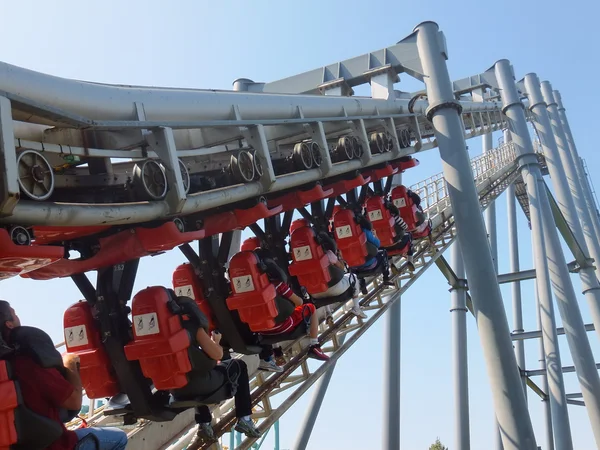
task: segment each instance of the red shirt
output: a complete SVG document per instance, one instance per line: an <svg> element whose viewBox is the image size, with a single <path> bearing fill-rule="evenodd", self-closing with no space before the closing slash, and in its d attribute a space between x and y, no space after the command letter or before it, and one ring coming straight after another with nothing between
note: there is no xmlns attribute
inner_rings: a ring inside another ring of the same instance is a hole
<svg viewBox="0 0 600 450"><path fill-rule="evenodd" d="M32 411L40 415L60 423L64 431L60 438L47 448L47 450L73 450L78 442L75 432L67 430L60 420L59 415L59 407L72 395L74 388L56 369L43 368L34 362L31 358L24 356L15 357L14 365L16 376L19 382L25 406Z"/></svg>

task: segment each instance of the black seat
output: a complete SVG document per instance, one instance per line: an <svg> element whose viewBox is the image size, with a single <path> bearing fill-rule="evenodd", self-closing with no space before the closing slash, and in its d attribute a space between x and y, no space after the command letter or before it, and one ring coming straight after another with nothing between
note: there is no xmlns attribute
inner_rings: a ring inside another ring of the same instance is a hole
<svg viewBox="0 0 600 450"><path fill-rule="evenodd" d="M337 296L317 298L313 298L312 300L316 308L318 308L330 305L337 303L345 302L349 300L353 297L354 291L354 286L350 286L347 290Z"/></svg>
<svg viewBox="0 0 600 450"><path fill-rule="evenodd" d="M174 409L187 409L204 405L215 405L232 398L234 394L229 384L225 384L212 394L192 397L187 397L183 396L181 397L171 396L169 402L168 407Z"/></svg>
<svg viewBox="0 0 600 450"><path fill-rule="evenodd" d="M286 333L276 334L260 334L259 339L262 345L273 345L282 342L286 341L295 340L302 337L306 335L308 331L308 321L305 320L304 324L299 325L295 329L291 331Z"/></svg>

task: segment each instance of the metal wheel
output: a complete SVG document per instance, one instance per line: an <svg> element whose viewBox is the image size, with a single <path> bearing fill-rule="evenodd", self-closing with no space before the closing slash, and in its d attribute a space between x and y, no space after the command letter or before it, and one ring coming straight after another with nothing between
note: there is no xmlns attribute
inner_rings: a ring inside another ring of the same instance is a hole
<svg viewBox="0 0 600 450"><path fill-rule="evenodd" d="M370 147L371 151L373 154L382 153L385 151L385 146L382 133L372 133L370 137Z"/></svg>
<svg viewBox="0 0 600 450"><path fill-rule="evenodd" d="M17 162L18 180L21 191L32 200L41 201L47 200L52 194L55 186L53 170L51 166L44 156L37 152L32 150L25 150L18 155Z"/></svg>
<svg viewBox="0 0 600 450"><path fill-rule="evenodd" d="M315 143L317 142L313 142L310 144L311 154L312 152L313 166L316 167L320 167L320 166L322 162L322 157L319 144Z"/></svg>
<svg viewBox="0 0 600 450"><path fill-rule="evenodd" d="M179 231L183 233L185 230L185 226L183 221L179 218L175 218L173 221Z"/></svg>
<svg viewBox="0 0 600 450"><path fill-rule="evenodd" d="M180 169L183 182L184 189L186 194L189 192L190 188L190 175L188 170L184 162L180 159L178 159L179 167Z"/></svg>
<svg viewBox="0 0 600 450"><path fill-rule="evenodd" d="M313 158L312 154L311 149L307 143L302 142L295 145L292 156L295 167L299 170L307 170L313 167Z"/></svg>
<svg viewBox="0 0 600 450"><path fill-rule="evenodd" d="M148 198L152 200L160 200L166 195L168 185L165 172L161 164L154 160L147 160L143 162L135 164L133 172L133 184L138 193L145 198Z"/></svg>
<svg viewBox="0 0 600 450"><path fill-rule="evenodd" d="M339 138L336 150L339 153L343 160L349 160L353 158L354 153L353 148L353 144L351 138L347 136Z"/></svg>
<svg viewBox="0 0 600 450"><path fill-rule="evenodd" d="M27 246L31 245L32 238L30 234L27 229L21 226L16 226L11 228L9 232L11 240L14 244L23 246Z"/></svg>
<svg viewBox="0 0 600 450"><path fill-rule="evenodd" d="M384 141L385 143L385 151L388 152L392 151L394 146L394 145L391 134L385 133Z"/></svg>
<svg viewBox="0 0 600 450"><path fill-rule="evenodd" d="M353 156L355 159L359 159L362 157L363 153L363 149L362 144L356 136L351 136L353 151Z"/></svg>
<svg viewBox="0 0 600 450"><path fill-rule="evenodd" d="M411 138L410 135L410 131L406 129L402 129L400 133L400 143L402 148L406 148L410 146L410 142Z"/></svg>
<svg viewBox="0 0 600 450"><path fill-rule="evenodd" d="M255 165L252 156L247 150L242 150L238 153L237 157L233 156L231 158L231 167L232 173L237 182L244 183L248 183L254 180L255 173Z"/></svg>
<svg viewBox="0 0 600 450"><path fill-rule="evenodd" d="M251 154L255 171L255 175L254 179L256 180L260 179L263 175L264 172L260 160L257 155L256 152L251 153Z"/></svg>

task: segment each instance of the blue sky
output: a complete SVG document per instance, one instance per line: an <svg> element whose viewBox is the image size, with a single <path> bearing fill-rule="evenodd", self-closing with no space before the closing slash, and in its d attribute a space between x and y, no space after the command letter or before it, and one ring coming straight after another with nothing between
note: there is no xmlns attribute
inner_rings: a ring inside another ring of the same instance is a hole
<svg viewBox="0 0 600 450"><path fill-rule="evenodd" d="M600 41L597 23L600 4L590 1L507 1L492 3L466 0L453 2L443 0L410 2L336 0L292 2L180 1L68 1L44 2L24 0L3 5L0 60L58 76L110 83L229 89L234 78L245 77L258 81L275 80L396 43L424 19L437 21L447 37L450 76L455 79L483 72L501 57L511 59L518 77L532 71L561 91L580 154L586 158L593 175L600 167L593 131L598 127L590 109L600 101L600 93L591 83L600 68L596 48ZM402 299L402 449L425 449L438 437L453 449L454 414L451 369L451 343L448 284L433 267ZM380 448L383 364L382 358L383 322L376 324L342 359L338 365L308 449L315 450ZM81 298L71 280L35 281L14 278L0 284L0 296L14 303L24 323L45 328L57 341L61 339L62 315L67 306ZM474 320L468 320L472 450L490 448L493 441L493 413L488 383ZM173 269L184 259L177 251L142 261L136 290L158 283L169 285ZM586 450L595 447L585 409L574 406L569 408L575 448ZM312 390L281 419L282 449L292 447ZM405 184L412 184L442 170L436 150L420 156L421 166L404 174ZM505 196L498 199L499 271L508 272ZM531 268L531 245L526 220L519 214L521 268ZM532 281L523 283L525 329L536 329ZM539 445L545 445L541 401L530 392L530 410ZM526 346L527 368L539 368L537 342L529 341ZM579 392L574 374L566 374L567 392ZM502 287L508 317L511 322L510 287ZM480 139L468 141L472 156L481 153ZM561 339L563 365L572 364L565 341ZM580 294L580 303L586 324L591 321L585 301ZM588 333L596 356L600 350L596 333ZM577 292L581 292L579 279L573 278ZM265 448L272 448L272 438L268 437Z"/></svg>

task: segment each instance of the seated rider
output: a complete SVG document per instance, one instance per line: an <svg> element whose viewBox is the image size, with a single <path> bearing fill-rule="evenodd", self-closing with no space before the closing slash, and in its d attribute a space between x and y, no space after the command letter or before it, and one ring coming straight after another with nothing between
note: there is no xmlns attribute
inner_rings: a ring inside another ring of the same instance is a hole
<svg viewBox="0 0 600 450"><path fill-rule="evenodd" d="M360 307L358 295L358 290L356 287L356 278L354 274L346 272L347 267L342 258L341 253L337 247L335 240L328 235L325 231L316 232L315 233L320 239L321 245L329 259L331 265L341 270L344 274L337 283L329 287L325 292L315 293L310 293L311 297L315 299L319 299L339 296L352 287L353 292L352 295L353 305L351 312L355 315L364 319L368 317ZM310 226L310 222L302 218L304 226Z"/></svg>
<svg viewBox="0 0 600 450"><path fill-rule="evenodd" d="M254 438L260 437L260 433L251 420L252 409L250 391L249 377L246 363L240 359L232 359L222 360L224 352L220 344L221 334L215 331L209 335L202 326L197 325L197 330L193 334L197 345L207 357L214 361L214 366L210 371L194 372L188 373L189 381L187 385L172 392L175 397L183 398L188 397L209 396L226 384L237 385L234 397L237 422L234 429L239 432ZM211 425L212 417L209 407L205 405L196 407L195 419L198 427L193 443L216 442L217 440Z"/></svg>
<svg viewBox="0 0 600 450"><path fill-rule="evenodd" d="M400 249L404 248L407 244L410 244L406 257L407 258L408 268L411 272L415 270L413 259L414 251L414 247L412 241L412 236L405 221L402 218L399 210L390 200L386 200L385 204L394 219L394 227L396 235L395 239L397 243L393 246L388 248L389 251L397 248Z"/></svg>
<svg viewBox="0 0 600 450"><path fill-rule="evenodd" d="M368 256L364 264L350 268L355 272L363 272L370 271L374 269L380 265L383 261L383 256L382 252L377 252L376 256ZM371 225L364 217L360 219L360 225L362 230L365 234L367 239L367 243L371 244L379 250L381 244L379 239L373 234Z"/></svg>
<svg viewBox="0 0 600 450"><path fill-rule="evenodd" d="M301 297L295 294L286 281L285 275L282 271L268 270L267 274L271 283L275 286L277 294L276 301L279 312L279 316L275 320L276 324L273 328L257 331L262 334L271 336L281 334L287 334L292 332L300 326L304 326L307 319L310 323L309 331L310 343L308 356L312 358L325 361L330 358L322 351L318 341L318 318L314 304L309 303L305 303ZM269 251L263 248L256 246L253 250L258 259L266 263L267 268L272 268L275 264ZM256 240L251 241L256 243Z"/></svg>
<svg viewBox="0 0 600 450"><path fill-rule="evenodd" d="M18 353L14 358L14 365L16 377L20 385L24 403L27 408L36 413L58 423L62 426L63 432L60 438L47 448L47 450L73 450L79 444L78 450L124 450L127 445L127 436L125 432L116 428L81 428L73 431L67 430L61 420L61 410L67 410L80 411L82 403L82 385L78 370L79 358L76 354L64 354L63 359L66 370L66 378L55 368L42 368L32 357ZM21 326L20 320L8 302L0 300L0 328L3 339L11 345L15 330ZM87 435L93 435L99 441L99 448L92 439L81 442ZM26 430L27 434L36 430Z"/></svg>
<svg viewBox="0 0 600 450"><path fill-rule="evenodd" d="M419 195L413 191L407 188L407 194L417 208L415 215L416 221L416 227L413 233L419 234L423 233L429 225L425 214L421 206L421 199Z"/></svg>

